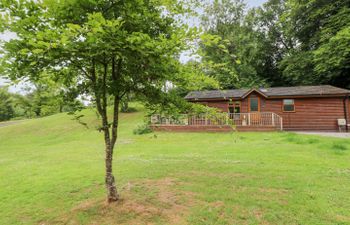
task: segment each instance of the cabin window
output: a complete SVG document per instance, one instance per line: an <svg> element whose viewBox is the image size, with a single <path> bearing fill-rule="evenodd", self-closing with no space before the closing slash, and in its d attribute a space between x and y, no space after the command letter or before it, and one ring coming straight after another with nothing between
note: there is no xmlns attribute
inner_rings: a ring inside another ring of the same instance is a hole
<svg viewBox="0 0 350 225"><path fill-rule="evenodd" d="M230 102L229 105L229 113L232 114L237 114L241 112L241 103L238 101L234 102Z"/></svg>
<svg viewBox="0 0 350 225"><path fill-rule="evenodd" d="M241 112L241 106L240 102L235 102L234 113L238 113L237 114Z"/></svg>
<svg viewBox="0 0 350 225"><path fill-rule="evenodd" d="M256 97L251 97L250 100L250 112L258 112L259 110L259 99Z"/></svg>
<svg viewBox="0 0 350 225"><path fill-rule="evenodd" d="M286 112L294 112L295 110L294 99L284 99L283 102L283 111Z"/></svg>
<svg viewBox="0 0 350 225"><path fill-rule="evenodd" d="M232 114L234 113L234 106L230 105L229 108L229 113Z"/></svg>

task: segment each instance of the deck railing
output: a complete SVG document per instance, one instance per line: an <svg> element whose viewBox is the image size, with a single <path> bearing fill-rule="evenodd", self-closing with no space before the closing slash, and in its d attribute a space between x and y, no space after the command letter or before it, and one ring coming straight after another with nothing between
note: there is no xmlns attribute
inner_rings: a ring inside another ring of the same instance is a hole
<svg viewBox="0 0 350 225"><path fill-rule="evenodd" d="M247 113L229 114L230 119L233 120L233 124L237 126L261 126L265 127L270 126L275 127L281 130L283 130L283 124L282 117L275 113L271 112L255 112L253 113Z"/></svg>
<svg viewBox="0 0 350 225"><path fill-rule="evenodd" d="M271 112L255 112L253 113L220 113L213 115L205 115L207 114L196 115L182 114L174 116L156 115L151 115L151 124L154 125L193 125L197 126L216 125L227 125L242 126L265 127L274 127L277 129L283 130L283 122L281 117L275 113Z"/></svg>

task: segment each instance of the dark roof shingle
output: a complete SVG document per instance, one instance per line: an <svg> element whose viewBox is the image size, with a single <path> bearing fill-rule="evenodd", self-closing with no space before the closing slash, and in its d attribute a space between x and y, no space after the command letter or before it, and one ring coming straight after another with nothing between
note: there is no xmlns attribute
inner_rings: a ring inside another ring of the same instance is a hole
<svg viewBox="0 0 350 225"><path fill-rule="evenodd" d="M196 99L194 98L202 99L221 98L238 98L242 97L245 93L249 91L249 89L236 89L232 90L213 90L197 91L193 91L187 94L185 98L186 99Z"/></svg>
<svg viewBox="0 0 350 225"><path fill-rule="evenodd" d="M268 97L291 96L311 96L334 95L343 95L350 94L350 90L340 88L329 85L323 85L319 86L307 86L285 87L281 87L261 88L256 90L260 92ZM189 100L192 99L214 99L237 98L242 98L245 94L254 89L235 89L233 90L220 90L198 91L193 91L187 94L185 98Z"/></svg>

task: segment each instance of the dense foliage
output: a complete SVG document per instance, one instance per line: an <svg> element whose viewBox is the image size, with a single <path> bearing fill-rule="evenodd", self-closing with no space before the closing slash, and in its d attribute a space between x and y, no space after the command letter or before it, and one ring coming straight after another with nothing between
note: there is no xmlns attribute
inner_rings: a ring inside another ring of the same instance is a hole
<svg viewBox="0 0 350 225"><path fill-rule="evenodd" d="M1 88L0 86L0 122L3 121L8 120L13 117L14 117L15 111L14 113L14 108L11 96L5 88Z"/></svg>
<svg viewBox="0 0 350 225"><path fill-rule="evenodd" d="M210 76L215 77L220 81L222 88L232 88L246 86L258 86L262 85L273 86L303 85L310 84L330 84L350 88L350 29L350 0L312 0L269 0L261 7L248 10L243 0L217 0L205 5L205 12L202 18L202 24L205 30L200 47L200 55L202 55L203 63L207 66L206 73Z"/></svg>
<svg viewBox="0 0 350 225"><path fill-rule="evenodd" d="M34 84L29 87L24 88L24 93L12 93L8 91L6 87L0 87L0 121L15 119L31 118L40 117L51 115L62 112L71 112L78 108L83 108L84 106L81 100L76 99L77 96L72 95L72 93L67 93L63 90L52 86L47 83L41 83L39 82Z"/></svg>

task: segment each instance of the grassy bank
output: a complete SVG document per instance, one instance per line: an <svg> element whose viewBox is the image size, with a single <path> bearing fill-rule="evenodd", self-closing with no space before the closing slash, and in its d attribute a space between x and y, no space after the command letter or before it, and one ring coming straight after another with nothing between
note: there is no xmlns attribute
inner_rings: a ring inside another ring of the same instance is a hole
<svg viewBox="0 0 350 225"><path fill-rule="evenodd" d="M342 139L298 135L290 133L239 133L229 134L207 133L153 133L145 135L133 135L132 130L143 121L142 113L121 114L120 137L114 163L116 177L122 200L115 205L107 206L104 201L104 155L102 134L98 133L93 125L86 129L64 113L40 119L30 120L9 126L0 128L0 224L209 224L350 224L350 140ZM84 120L92 124L96 122L95 112L86 110Z"/></svg>

